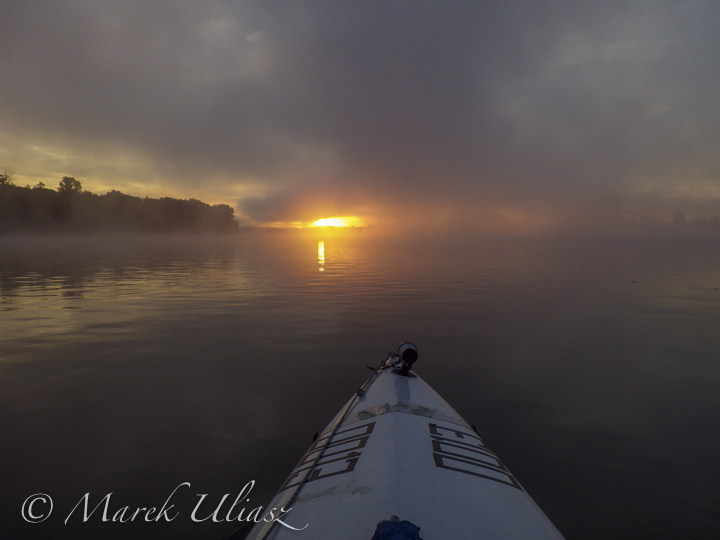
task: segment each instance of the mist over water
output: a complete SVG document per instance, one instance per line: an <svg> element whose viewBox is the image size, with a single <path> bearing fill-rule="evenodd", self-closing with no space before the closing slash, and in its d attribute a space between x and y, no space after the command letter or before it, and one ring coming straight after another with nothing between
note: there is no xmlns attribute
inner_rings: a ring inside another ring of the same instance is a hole
<svg viewBox="0 0 720 540"><path fill-rule="evenodd" d="M415 341L421 353L415 370L473 425L568 539L717 538L720 533L720 367L717 356L720 349L720 244L711 238L479 239L437 235L430 238L388 238L366 231L253 232L224 237L0 238L0 458L3 468L0 492L0 520L11 538L147 538L220 539L236 527L225 523L193 523L189 516L201 493L209 494L201 516L208 516L226 492L232 500L249 480L256 480L249 507L266 504L313 439L370 373L364 366L378 364L400 341ZM180 517L169 523L102 523L98 512L85 524L77 510L65 526L62 521L88 491L92 508L112 491L110 508L158 506L183 482L192 483L173 498ZM49 520L32 526L19 516L23 501L35 492L51 494L56 505ZM368 540L376 523L368 523Z"/></svg>

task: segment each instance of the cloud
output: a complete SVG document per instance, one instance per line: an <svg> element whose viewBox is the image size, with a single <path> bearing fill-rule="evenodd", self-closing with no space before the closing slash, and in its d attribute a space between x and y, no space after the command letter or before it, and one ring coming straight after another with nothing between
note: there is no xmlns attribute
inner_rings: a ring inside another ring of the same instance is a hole
<svg viewBox="0 0 720 540"><path fill-rule="evenodd" d="M620 194L629 205L651 192L684 193L679 205L715 197L707 187L719 181L717 90L720 77L719 6L712 1L601 2L394 2L154 2L97 0L76 2L49 0L41 4L4 2L0 30L4 42L0 54L0 128L4 163L27 177L84 173L84 186L134 185L149 191L163 189L235 205L249 219L293 221L318 212L383 215L406 203L427 213L476 215L500 208L561 211L584 199ZM53 161L32 148L48 148L69 158Z"/></svg>

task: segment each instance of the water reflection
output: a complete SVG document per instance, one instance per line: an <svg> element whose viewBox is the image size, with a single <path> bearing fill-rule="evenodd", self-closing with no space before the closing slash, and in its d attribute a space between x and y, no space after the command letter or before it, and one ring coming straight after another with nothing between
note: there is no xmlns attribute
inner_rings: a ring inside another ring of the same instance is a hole
<svg viewBox="0 0 720 540"><path fill-rule="evenodd" d="M324 241L319 241L318 244L318 257L319 271L322 272L326 269L324 267L325 263L325 248Z"/></svg>
<svg viewBox="0 0 720 540"><path fill-rule="evenodd" d="M229 531L224 524L164 523L162 528L108 527L100 523L64 527L61 520L30 528L14 512L32 492L52 493L59 512L68 512L84 493L114 493L127 505L159 504L179 482L191 481L194 491L178 504L194 504L196 491L217 499L255 479L257 500L266 502L320 430L364 379L366 369L403 340L417 341L421 351L418 370L483 436L568 538L718 538L720 407L717 322L720 318L720 253L704 246L593 245L525 242L391 241L352 234L322 238L302 234L258 233L223 239L94 239L0 240L0 302L0 374L0 462L14 464L4 475L0 506L13 538L157 538L221 538ZM332 264L325 268L327 241Z"/></svg>

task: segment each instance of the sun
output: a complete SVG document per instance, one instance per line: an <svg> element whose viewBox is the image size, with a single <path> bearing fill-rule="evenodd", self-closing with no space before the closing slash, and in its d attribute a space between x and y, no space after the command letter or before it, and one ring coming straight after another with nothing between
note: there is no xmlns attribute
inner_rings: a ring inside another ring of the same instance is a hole
<svg viewBox="0 0 720 540"><path fill-rule="evenodd" d="M312 227L349 227L360 226L360 219L356 217L352 216L353 217L335 217L323 218L319 219L311 224Z"/></svg>

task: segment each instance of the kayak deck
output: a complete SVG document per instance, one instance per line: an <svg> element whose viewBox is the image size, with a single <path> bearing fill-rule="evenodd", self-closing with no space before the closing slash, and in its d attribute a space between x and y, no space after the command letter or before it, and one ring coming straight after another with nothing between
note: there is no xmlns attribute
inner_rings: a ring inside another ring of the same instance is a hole
<svg viewBox="0 0 720 540"><path fill-rule="evenodd" d="M420 527L420 536L426 540L462 539L563 539L561 535L493 452L488 448L470 425L428 385L413 373L403 373L386 365L352 398L314 442L287 479L268 508L293 508L281 521L299 531L276 522L256 524L247 540L321 539L341 537L345 540L371 540L377 523L395 515Z"/></svg>

